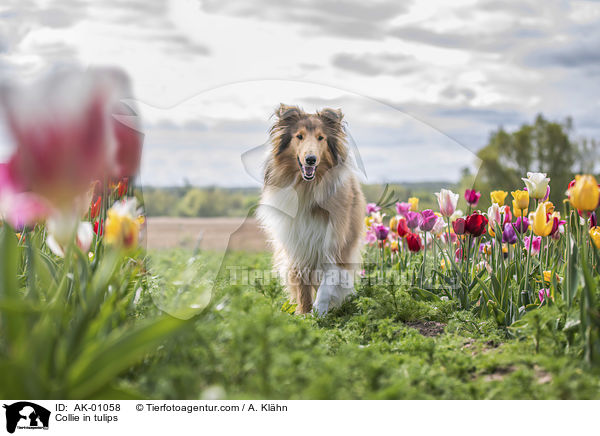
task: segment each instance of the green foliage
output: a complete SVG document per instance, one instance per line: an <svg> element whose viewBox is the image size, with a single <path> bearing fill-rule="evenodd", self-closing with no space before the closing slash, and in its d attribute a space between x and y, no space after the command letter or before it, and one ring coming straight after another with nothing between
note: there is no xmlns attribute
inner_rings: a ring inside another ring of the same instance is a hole
<svg viewBox="0 0 600 436"><path fill-rule="evenodd" d="M104 251L99 243L96 247L95 256L97 260L93 262L74 246L68 249L64 259L56 258L41 246L43 228L28 231L20 244L12 230L6 224L0 228L0 252L2 271L0 280L0 397L5 398L52 398L75 399L98 398L128 398L140 396L134 390L125 389L117 378L132 365L138 362L167 338L180 331L186 324L180 320L160 315L151 319L137 320L134 315L136 293L143 292L143 263L131 257L125 258L117 251Z"/></svg>
<svg viewBox="0 0 600 436"><path fill-rule="evenodd" d="M246 188L232 189L212 187L200 188L187 186L178 188L148 188L144 190L144 199L147 216L174 216L189 217L246 216L251 207L258 202L259 190L255 188Z"/></svg>
<svg viewBox="0 0 600 436"><path fill-rule="evenodd" d="M150 187L144 189L144 197L145 211L148 216L212 217L245 217L254 205L258 204L260 188L244 188L194 187L186 186L174 188L164 188ZM394 195L390 199L407 198L413 196L420 198L420 207L425 208L436 208L437 202L432 192L448 185L444 182L423 182L416 183L390 184L388 192ZM374 184L370 185L362 185L368 202L377 202L384 191L384 185ZM390 210L396 210L391 203Z"/></svg>
<svg viewBox="0 0 600 436"><path fill-rule="evenodd" d="M483 399L599 398L600 383L597 372L584 364L581 358L583 351L577 327L570 343L569 318L558 306L551 306L548 311L536 311L542 318L535 328L532 311L522 319L532 323L518 332L499 327L494 319L480 319L472 311L458 310L455 303L437 298L415 298L406 281L378 283L366 277L357 283L357 294L324 317L290 315L288 298L276 281L234 284L225 275L220 278L210 306L194 320L194 329L177 336L128 373L126 383L150 396L161 398L197 398L356 399ZM232 253L225 264L260 270L271 268L269 256L260 254ZM182 250L152 253L154 273L173 266L171 259L184 259L191 254ZM423 336L414 327L427 322L441 323L443 331L439 336ZM214 258L214 253L201 253L200 258Z"/></svg>

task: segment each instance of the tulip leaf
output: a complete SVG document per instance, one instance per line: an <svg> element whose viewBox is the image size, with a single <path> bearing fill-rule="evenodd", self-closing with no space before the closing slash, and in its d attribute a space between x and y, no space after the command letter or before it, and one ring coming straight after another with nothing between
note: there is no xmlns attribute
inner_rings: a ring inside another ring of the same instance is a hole
<svg viewBox="0 0 600 436"><path fill-rule="evenodd" d="M567 249L571 246L570 250L571 250L569 258L568 272L569 278L569 284L566 289L567 295L566 301L568 306L571 306L575 297L577 293L579 281L579 269L577 268L578 260L578 249L576 244L572 243L572 241L567 241Z"/></svg>
<svg viewBox="0 0 600 436"><path fill-rule="evenodd" d="M157 320L141 323L136 327L132 328L126 327L115 331L100 344L96 346L92 345L88 350L84 350L77 360L72 363L69 376L70 394L72 398L81 398L92 396L117 375L140 359L152 348L190 323L169 316L165 316Z"/></svg>

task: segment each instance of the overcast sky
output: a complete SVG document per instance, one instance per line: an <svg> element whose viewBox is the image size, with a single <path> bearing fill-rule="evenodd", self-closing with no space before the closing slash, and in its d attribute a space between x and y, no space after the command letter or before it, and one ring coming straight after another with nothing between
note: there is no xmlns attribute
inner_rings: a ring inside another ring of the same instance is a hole
<svg viewBox="0 0 600 436"><path fill-rule="evenodd" d="M147 185L177 185L186 179L193 184L235 186L258 185L256 178L244 171L241 154L266 142L272 112L279 103L298 104L310 111L326 106L342 108L370 181L457 180L462 167L476 165L474 152L484 145L491 131L502 125L510 129L529 121L540 111L553 120L573 116L577 134L599 138L600 72L600 1L398 1L302 0L291 3L274 0L237 1L215 0L124 0L39 2L18 0L0 5L0 81L29 81L61 68L117 65L131 76L146 135L141 182Z"/></svg>

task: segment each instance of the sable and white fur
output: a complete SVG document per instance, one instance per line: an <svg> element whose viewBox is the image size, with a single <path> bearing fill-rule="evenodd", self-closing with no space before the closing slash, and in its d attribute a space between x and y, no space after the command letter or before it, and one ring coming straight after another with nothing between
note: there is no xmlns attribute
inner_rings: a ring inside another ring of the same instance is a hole
<svg viewBox="0 0 600 436"><path fill-rule="evenodd" d="M282 104L275 113L277 119L270 131L272 147L265 166L264 185L257 217L269 236L274 249L274 264L283 279L287 279L287 287L293 300L298 303L297 309L298 313L306 313L313 309L313 292L318 287L313 310L321 314L338 305L354 290L353 277L361 262L360 249L364 234L364 220L365 200L358 180L349 160L347 143L342 123L343 116L340 110L324 109L314 114L306 113L296 106L287 106Z"/></svg>

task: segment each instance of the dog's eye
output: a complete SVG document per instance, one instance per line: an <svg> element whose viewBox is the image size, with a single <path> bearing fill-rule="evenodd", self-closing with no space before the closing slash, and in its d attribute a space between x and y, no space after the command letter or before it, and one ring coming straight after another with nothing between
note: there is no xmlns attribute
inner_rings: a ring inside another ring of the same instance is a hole
<svg viewBox="0 0 600 436"><path fill-rule="evenodd" d="M297 136L296 134L297 139L301 140L303 139L303 135L302 134L298 134Z"/></svg>
<svg viewBox="0 0 600 436"><path fill-rule="evenodd" d="M321 141L325 138L323 136L319 135L318 138L319 141Z"/></svg>

